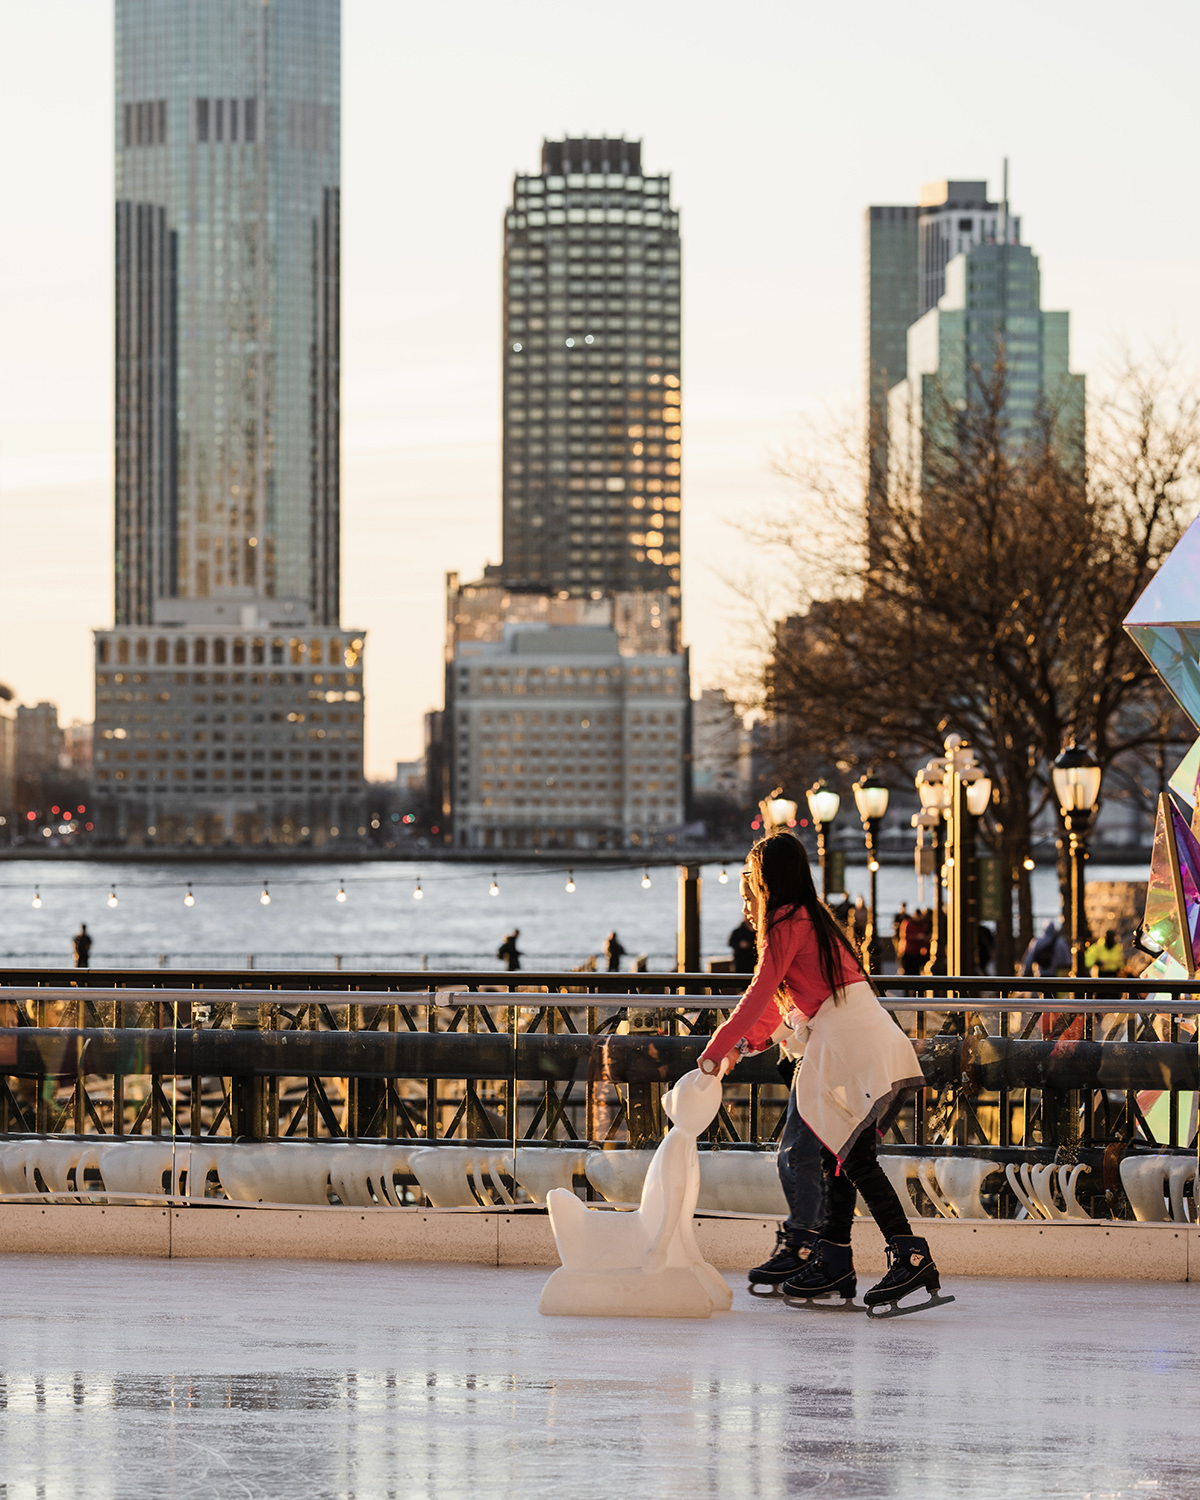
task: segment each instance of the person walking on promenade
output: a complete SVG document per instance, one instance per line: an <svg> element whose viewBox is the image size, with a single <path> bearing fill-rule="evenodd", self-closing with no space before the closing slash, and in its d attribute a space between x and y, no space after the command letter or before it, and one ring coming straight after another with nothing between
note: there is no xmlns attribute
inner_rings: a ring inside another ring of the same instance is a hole
<svg viewBox="0 0 1200 1500"><path fill-rule="evenodd" d="M520 961L521 955L518 949L517 942L519 935L519 929L515 929L506 935L497 952L497 957L506 964L508 971L512 972L520 970Z"/></svg>
<svg viewBox="0 0 1200 1500"><path fill-rule="evenodd" d="M731 950L735 972L753 973L757 960L757 939L753 928L748 921L744 920L729 934L728 945Z"/></svg>
<svg viewBox="0 0 1200 1500"><path fill-rule="evenodd" d="M1084 962L1093 977L1100 978L1119 978L1124 961L1123 947L1115 930L1107 929L1103 939L1094 941L1085 949Z"/></svg>
<svg viewBox="0 0 1200 1500"><path fill-rule="evenodd" d="M899 971L906 976L919 976L928 960L932 933L932 917L929 911L919 910L906 916L901 927L898 954Z"/></svg>
<svg viewBox="0 0 1200 1500"><path fill-rule="evenodd" d="M92 945L92 940L85 923L81 923L80 931L73 937L73 944L76 967L85 969L90 967L90 953Z"/></svg>
<svg viewBox="0 0 1200 1500"><path fill-rule="evenodd" d="M781 1284L785 1296L805 1299L854 1296L857 1287L849 1235L857 1193L861 1194L886 1240L889 1270L865 1295L868 1308L897 1300L921 1287L931 1294L924 1306L936 1304L941 1280L925 1239L913 1235L899 1198L877 1160L877 1125L900 1095L925 1083L913 1046L884 1011L861 968L848 937L817 895L807 855L799 840L782 832L756 842L749 854L744 878L746 898L759 934L759 962L752 981L727 1022L712 1037L700 1058L701 1071L715 1076L789 1032L787 1050L804 1058L795 1073L794 1096L798 1115L819 1140L824 1189L819 1226L800 1269Z"/></svg>
<svg viewBox="0 0 1200 1500"><path fill-rule="evenodd" d="M615 931L611 931L607 936L605 948L608 972L620 972L621 959L625 956L627 950L620 942Z"/></svg>

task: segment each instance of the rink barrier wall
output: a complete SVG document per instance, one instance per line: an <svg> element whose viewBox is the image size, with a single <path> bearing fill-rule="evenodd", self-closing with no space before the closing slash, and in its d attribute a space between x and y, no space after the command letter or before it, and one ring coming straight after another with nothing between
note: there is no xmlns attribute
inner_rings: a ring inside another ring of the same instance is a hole
<svg viewBox="0 0 1200 1500"><path fill-rule="evenodd" d="M208 1202L202 1206L91 1205L75 1203L0 1203L0 1255L82 1255L163 1259L270 1259L342 1262L427 1262L495 1267L555 1266L559 1261L545 1211L314 1208ZM961 1222L937 1220L919 1225L944 1276L980 1276L1181 1282L1200 1280L1200 1229L1184 1225L1117 1222L1078 1224L1001 1221ZM779 1218L735 1215L697 1215L696 1240L706 1260L734 1276L765 1258L771 1249ZM883 1241L874 1225L860 1219L853 1226L856 1266L862 1274L882 1273L885 1267Z"/></svg>

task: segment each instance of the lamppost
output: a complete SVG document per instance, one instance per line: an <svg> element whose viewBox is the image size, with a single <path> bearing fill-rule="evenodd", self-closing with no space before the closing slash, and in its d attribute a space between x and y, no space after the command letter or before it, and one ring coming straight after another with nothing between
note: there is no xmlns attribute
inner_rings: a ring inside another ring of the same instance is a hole
<svg viewBox="0 0 1200 1500"><path fill-rule="evenodd" d="M781 829L794 826L798 806L796 802L782 796L782 788L778 787L758 803L765 836L772 834Z"/></svg>
<svg viewBox="0 0 1200 1500"><path fill-rule="evenodd" d="M992 783L974 759L974 752L959 735L947 736L944 756L930 761L916 776L923 811L913 819L914 826L933 831L933 869L936 897L931 949L931 972L938 957L944 957L946 974L970 974L978 971L978 868L975 843L975 826L991 801ZM942 919L941 891L944 879L947 893L945 927Z"/></svg>
<svg viewBox="0 0 1200 1500"><path fill-rule="evenodd" d="M830 896L829 877L825 830L835 819L840 807L840 796L829 788L823 780L815 783L806 795L817 838L819 862L822 880L822 899L828 902Z"/></svg>
<svg viewBox="0 0 1200 1500"><path fill-rule="evenodd" d="M869 973L877 970L877 876L879 868L876 846L876 837L880 822L886 813L889 799L889 789L877 776L863 776L853 787L856 804L864 830L869 872L869 920L864 945L864 953Z"/></svg>
<svg viewBox="0 0 1200 1500"><path fill-rule="evenodd" d="M944 759L932 759L916 773L915 783L921 804L921 812L912 816L912 824L918 831L916 866L918 876L931 875L933 880L933 895L929 958L926 972L936 973L939 960L945 961L945 937L942 889L944 857L943 813L948 807L948 796L944 780L945 764ZM925 832L930 834L931 847L925 845Z"/></svg>
<svg viewBox="0 0 1200 1500"><path fill-rule="evenodd" d="M1072 976L1082 976L1086 928L1084 889L1084 868L1087 857L1086 836L1098 800L1102 771L1090 749L1078 747L1073 740L1055 760L1052 769L1052 780L1068 835L1068 850L1071 873L1071 928Z"/></svg>

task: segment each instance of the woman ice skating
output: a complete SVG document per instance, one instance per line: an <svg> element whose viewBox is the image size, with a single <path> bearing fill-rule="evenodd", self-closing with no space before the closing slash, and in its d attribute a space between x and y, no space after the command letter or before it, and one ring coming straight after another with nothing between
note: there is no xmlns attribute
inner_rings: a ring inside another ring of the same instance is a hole
<svg viewBox="0 0 1200 1500"><path fill-rule="evenodd" d="M824 1189L821 1222L809 1255L781 1288L788 1298L809 1301L842 1297L849 1306L857 1288L850 1242L856 1191L861 1194L887 1242L888 1272L864 1297L868 1311L893 1304L874 1316L891 1316L954 1300L938 1297L939 1275L924 1239L913 1235L899 1198L877 1161L876 1125L900 1093L925 1084L913 1047L879 1003L846 936L817 895L806 851L795 837L783 832L758 841L749 852L744 881L759 940L759 961L751 983L728 1021L714 1034L700 1061L701 1070L716 1075L724 1058L731 1069L745 1055L763 1050L782 1035L789 1053L804 1055L794 1081L796 1111L820 1141ZM903 1309L898 1300L923 1287L929 1300Z"/></svg>

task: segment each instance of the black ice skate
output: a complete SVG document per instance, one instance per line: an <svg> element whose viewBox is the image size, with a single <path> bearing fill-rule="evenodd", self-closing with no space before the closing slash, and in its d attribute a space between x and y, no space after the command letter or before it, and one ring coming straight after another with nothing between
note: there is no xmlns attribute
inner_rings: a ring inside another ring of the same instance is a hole
<svg viewBox="0 0 1200 1500"><path fill-rule="evenodd" d="M866 1293L864 1299L869 1317L889 1318L951 1303L956 1299L952 1296L939 1296L940 1282L938 1270L930 1255L926 1239L909 1235L892 1238L886 1245L889 1268L883 1279ZM918 1289L925 1289L929 1294L928 1299L911 1306L900 1307L900 1299Z"/></svg>
<svg viewBox="0 0 1200 1500"><path fill-rule="evenodd" d="M813 1230L787 1231L781 1228L777 1231L775 1251L769 1259L749 1272L749 1290L752 1295L766 1297L782 1295L781 1289L784 1282L798 1273L807 1263L818 1237Z"/></svg>
<svg viewBox="0 0 1200 1500"><path fill-rule="evenodd" d="M851 1247L818 1238L803 1269L781 1285L782 1293L790 1306L833 1307L839 1309L857 1309L853 1300L856 1290L856 1278L853 1267Z"/></svg>

